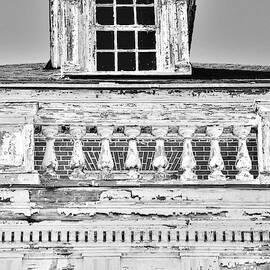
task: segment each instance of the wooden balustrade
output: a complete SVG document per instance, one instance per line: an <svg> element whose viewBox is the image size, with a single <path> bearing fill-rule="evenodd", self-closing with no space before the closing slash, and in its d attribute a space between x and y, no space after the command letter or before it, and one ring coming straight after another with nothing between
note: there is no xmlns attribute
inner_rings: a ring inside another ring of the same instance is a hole
<svg viewBox="0 0 270 270"><path fill-rule="evenodd" d="M82 142L86 134L86 126L81 125L71 125L70 130L70 134L74 143L73 150L70 162L70 168L73 170L69 177L73 180L87 179L104 180L117 180L120 174L123 175L118 180L153 181L172 181L170 177L170 171L167 171L170 164L165 149L165 140L170 140L169 130L167 126L153 126L151 134L155 144L155 150L152 164L153 172L146 171L142 171L142 161L140 158L137 144L141 137L141 127L137 126L125 126L124 133L128 142L127 154L124 163L124 168L128 171L113 171L114 167L114 161L110 146L110 141L114 134L114 126L98 126L96 141L99 137L101 141L101 148L97 164L98 172L85 171L86 161L83 149ZM192 145L197 128L196 126L180 126L178 129L178 134L174 134L173 138L183 142L183 149L181 154L180 167L183 171L181 175L178 173L172 182L181 184L196 183L202 182L195 172L196 164L196 160ZM211 183L215 183L229 181L223 173L225 167L219 142L224 130L222 126L213 125L206 127L207 140L210 140L210 154L208 162L208 166L209 170L208 179ZM235 165L238 172L235 183L244 183L253 181L254 177L250 173L252 165L247 146L247 138L251 130L251 126L234 126L232 133L238 141L238 151ZM56 177L56 171L58 163L54 147L54 143L58 132L58 126L44 126L42 129L46 142L46 148L42 165L45 171L44 175L51 177ZM99 176L93 178L94 174ZM148 133L148 139L150 138Z"/></svg>

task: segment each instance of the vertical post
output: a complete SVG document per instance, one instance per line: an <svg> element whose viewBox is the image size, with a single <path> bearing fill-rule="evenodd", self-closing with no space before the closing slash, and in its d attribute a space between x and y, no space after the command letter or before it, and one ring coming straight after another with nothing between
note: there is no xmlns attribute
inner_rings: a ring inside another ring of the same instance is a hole
<svg viewBox="0 0 270 270"><path fill-rule="evenodd" d="M196 161L193 153L192 144L192 138L195 134L196 128L195 126L185 126L179 128L179 134L184 138L183 151L181 158L181 167L184 171L184 172L181 176L181 181L185 182L188 181L192 181L197 180L197 176L196 175L193 171L196 166Z"/></svg>
<svg viewBox="0 0 270 270"><path fill-rule="evenodd" d="M238 143L238 151L236 163L236 168L237 168L239 172L236 177L236 180L246 182L252 181L253 180L253 176L251 175L249 171L251 170L252 166L251 160L249 154L247 147L247 136L249 135L251 128L250 126L234 126L233 131L234 135L237 136L239 142Z"/></svg>
<svg viewBox="0 0 270 270"><path fill-rule="evenodd" d="M152 133L156 138L155 154L154 157L153 162L153 166L156 171L156 178L158 179L162 179L166 177L166 169L168 165L168 160L165 152L164 139L168 132L168 127L158 127L158 126L152 128Z"/></svg>
<svg viewBox="0 0 270 270"><path fill-rule="evenodd" d="M189 43L188 22L188 17L187 10L188 12L187 1L185 0L176 0L176 6L177 14L179 14L179 17L180 21L178 25L177 30L179 30L178 35L178 42L180 43L177 43L179 47L178 50L178 58L176 64L177 65L181 65L181 62L185 63L189 63L190 59L189 58Z"/></svg>
<svg viewBox="0 0 270 270"><path fill-rule="evenodd" d="M70 166L73 171L70 176L70 179L81 179L85 178L85 174L83 170L84 170L86 164L82 146L82 140L86 133L86 128L85 126L75 125L76 126L71 126L70 131L70 133L74 141L74 144L73 151L70 163Z"/></svg>
<svg viewBox="0 0 270 270"><path fill-rule="evenodd" d="M112 156L110 149L110 144L109 146L110 139L113 133L114 128L111 126L101 126L97 128L97 133L101 136L102 140L101 147L101 151L99 157L99 159L97 165L98 167L101 171L101 179L110 179L112 178L111 171L113 170L114 164Z"/></svg>
<svg viewBox="0 0 270 270"><path fill-rule="evenodd" d="M258 131L258 139L257 137L258 145L258 157L259 175L259 179L262 184L269 184L270 182L270 118L268 117L261 117L259 118Z"/></svg>
<svg viewBox="0 0 270 270"><path fill-rule="evenodd" d="M258 158L259 178L260 183L265 184L269 184L270 182L270 108L267 101L266 102L262 102L258 101L256 105L257 112L258 128L257 126L258 132L257 140Z"/></svg>
<svg viewBox="0 0 270 270"><path fill-rule="evenodd" d="M70 71L75 71L80 69L79 52L80 54L79 46L82 36L81 37L82 31L80 31L80 15L81 0L74 0L70 1L66 0L63 0L62 6L63 12L63 19L62 17L63 24L63 28L64 36L62 40L63 56L61 62L63 72Z"/></svg>
<svg viewBox="0 0 270 270"><path fill-rule="evenodd" d="M157 19L157 70L164 72L178 72L182 74L191 74L191 67L189 57L189 43L187 5L187 0L158 0L156 9Z"/></svg>
<svg viewBox="0 0 270 270"><path fill-rule="evenodd" d="M0 102L0 182L3 184L26 184L31 185L40 183L39 175L34 168L34 152L35 148L34 131L34 120L37 110L37 104L28 102L24 103L12 102Z"/></svg>
<svg viewBox="0 0 270 270"><path fill-rule="evenodd" d="M211 171L210 175L208 177L209 180L214 181L223 181L226 179L222 172L224 168L224 164L220 149L219 143L219 139L223 131L223 127L217 126L209 126L211 127L207 127L207 135L210 136L211 142L211 148L209 162L209 167Z"/></svg>
<svg viewBox="0 0 270 270"><path fill-rule="evenodd" d="M140 127L139 127L133 126L135 127L125 127L125 135L128 136L129 140L129 144L127 156L125 164L125 168L129 169L128 176L131 179L136 179L140 178L140 174L138 172L139 168L140 170L142 166L139 156L139 153L137 148L137 144L136 137L140 135Z"/></svg>
<svg viewBox="0 0 270 270"><path fill-rule="evenodd" d="M61 65L61 38L62 32L61 34L62 29L61 14L60 0L50 0L49 3L49 7L50 17L49 15L50 23L50 57L52 68L59 68Z"/></svg>
<svg viewBox="0 0 270 270"><path fill-rule="evenodd" d="M43 169L45 170L44 175L46 176L53 177L57 177L55 170L56 170L58 166L58 162L54 148L55 138L58 132L58 126L42 126L42 131L45 137L46 143L46 148L43 161L42 164Z"/></svg>

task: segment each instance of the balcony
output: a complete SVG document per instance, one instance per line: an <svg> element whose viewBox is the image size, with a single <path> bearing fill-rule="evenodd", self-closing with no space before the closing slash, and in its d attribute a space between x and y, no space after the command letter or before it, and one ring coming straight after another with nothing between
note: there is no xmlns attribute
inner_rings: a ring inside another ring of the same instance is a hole
<svg viewBox="0 0 270 270"><path fill-rule="evenodd" d="M133 265L145 265L146 269L163 265L163 269L190 269L191 263L197 269L222 269L233 264L254 266L254 262L269 266L269 235L270 131L269 83L264 72L260 80L253 77L232 79L220 78L216 80L197 77L186 79L122 78L60 78L57 71L46 71L35 65L31 67L6 68L0 86L1 97L0 106L0 245L1 252L0 263L6 269L27 269L35 265L37 269L43 269L45 264L69 269L72 264L76 270L94 264L93 269L132 269Z"/></svg>
<svg viewBox="0 0 270 270"><path fill-rule="evenodd" d="M0 112L1 143L0 160L2 185L25 184L30 185L75 186L79 185L94 186L134 185L138 186L149 185L206 185L267 184L269 171L268 158L268 129L267 72L258 70L242 72L231 70L205 69L208 74L206 79L201 67L194 68L194 74L191 79L183 78L170 80L165 78L161 80L142 78L106 78L60 78L58 71L46 71L37 65L20 67L8 66L2 68L2 74L11 74L15 76L2 77ZM247 74L249 79L244 79Z"/></svg>
<svg viewBox="0 0 270 270"><path fill-rule="evenodd" d="M2 184L10 184L79 185L95 186L104 185L143 185L151 184L185 185L260 184L258 157L264 154L262 147L262 133L265 128L258 132L258 125L262 125L259 115L252 107L235 108L217 104L197 104L177 102L151 103L103 103L87 102L83 103L73 102L60 103L50 102L2 103L1 148L1 174Z"/></svg>

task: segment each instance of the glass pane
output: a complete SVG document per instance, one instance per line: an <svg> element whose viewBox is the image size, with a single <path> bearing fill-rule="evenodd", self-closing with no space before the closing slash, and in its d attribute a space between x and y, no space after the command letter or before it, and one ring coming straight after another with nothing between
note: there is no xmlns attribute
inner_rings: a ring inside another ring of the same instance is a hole
<svg viewBox="0 0 270 270"><path fill-rule="evenodd" d="M139 70L156 70L156 53L152 52L139 52Z"/></svg>
<svg viewBox="0 0 270 270"><path fill-rule="evenodd" d="M117 48L120 49L134 49L135 47L135 32L133 31L118 31L117 34Z"/></svg>
<svg viewBox="0 0 270 270"><path fill-rule="evenodd" d="M123 52L119 53L118 54L118 71L134 71L136 68L135 61L136 63L135 57L135 53L131 52Z"/></svg>
<svg viewBox="0 0 270 270"><path fill-rule="evenodd" d="M153 4L154 2L154 0L136 0L136 4Z"/></svg>
<svg viewBox="0 0 270 270"><path fill-rule="evenodd" d="M114 57L114 53L112 52L98 52L97 55L97 70L100 71L114 71L115 69Z"/></svg>
<svg viewBox="0 0 270 270"><path fill-rule="evenodd" d="M151 31L147 32L146 31L144 32L138 32L138 48L141 49L155 49L156 47L156 40L155 31Z"/></svg>
<svg viewBox="0 0 270 270"><path fill-rule="evenodd" d="M116 3L119 4L126 5L133 4L133 0L117 0Z"/></svg>
<svg viewBox="0 0 270 270"><path fill-rule="evenodd" d="M96 4L113 4L113 0L96 0Z"/></svg>
<svg viewBox="0 0 270 270"><path fill-rule="evenodd" d="M97 31L97 49L114 49L114 32L112 31Z"/></svg>
<svg viewBox="0 0 270 270"><path fill-rule="evenodd" d="M98 24L105 25L112 25L114 24L113 11L113 7L96 7L96 19Z"/></svg>
<svg viewBox="0 0 270 270"><path fill-rule="evenodd" d="M138 24L147 25L155 25L155 18L154 7L137 7L137 20Z"/></svg>
<svg viewBox="0 0 270 270"><path fill-rule="evenodd" d="M129 25L134 24L134 14L133 7L117 7L117 24L122 25Z"/></svg>

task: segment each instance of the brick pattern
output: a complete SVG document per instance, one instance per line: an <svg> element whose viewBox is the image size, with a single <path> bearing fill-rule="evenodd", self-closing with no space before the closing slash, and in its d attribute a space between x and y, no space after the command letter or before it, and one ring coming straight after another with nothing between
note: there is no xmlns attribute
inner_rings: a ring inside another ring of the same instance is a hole
<svg viewBox="0 0 270 270"><path fill-rule="evenodd" d="M208 162L210 151L210 141L206 138L199 138L192 141L193 149L197 165L195 169L199 179L207 179L209 173ZM55 149L59 164L57 173L59 174L61 178L66 178L70 172L70 168L69 165L72 153L73 145L73 140L66 138L57 139L55 143ZM238 140L231 138L227 139L223 139L220 141L221 151L226 169L223 172L227 177L232 178L238 173L235 167L236 157L238 149ZM181 140L170 139L165 142L165 149L169 162L169 166L168 171L178 171L182 173L180 166L180 160L183 148L183 141ZM101 144L100 140L87 139L83 141L83 149L86 157L87 165L87 170L98 170L97 165ZM142 162L142 170L144 171L153 170L152 165L152 161L154 157L155 145L155 140L144 139L143 140L139 140L138 145L139 154ZM124 169L124 164L128 149L128 141L125 139L113 139L110 144L113 158L115 164L114 169L120 171ZM45 140L41 137L37 137L35 140L35 169L40 172L42 172L42 168L41 166L45 149ZM249 138L247 143L249 152L252 162L252 168L251 172L256 178L258 175L257 144L255 137Z"/></svg>

